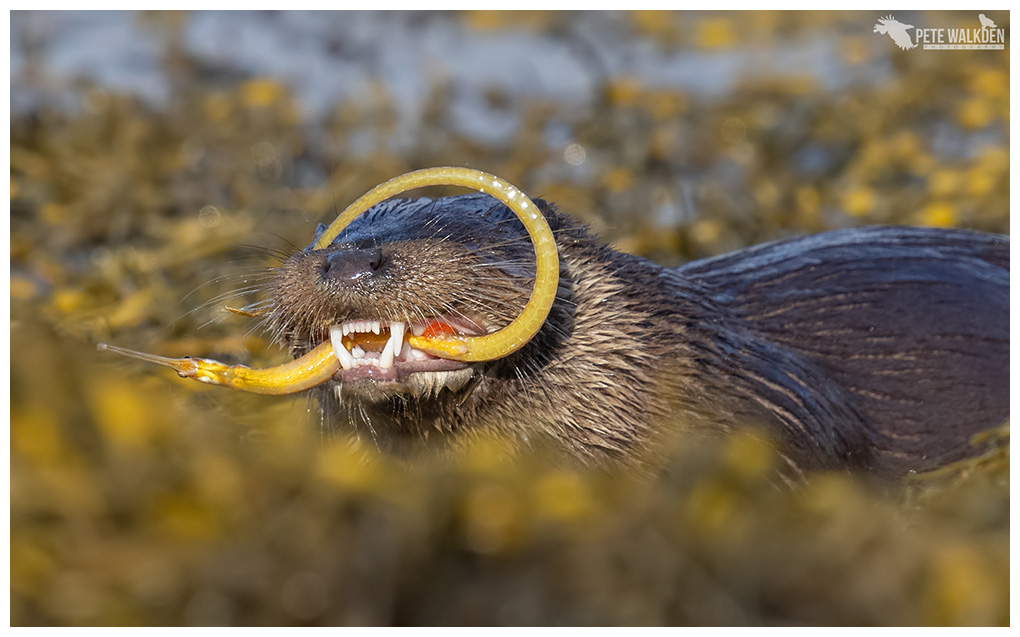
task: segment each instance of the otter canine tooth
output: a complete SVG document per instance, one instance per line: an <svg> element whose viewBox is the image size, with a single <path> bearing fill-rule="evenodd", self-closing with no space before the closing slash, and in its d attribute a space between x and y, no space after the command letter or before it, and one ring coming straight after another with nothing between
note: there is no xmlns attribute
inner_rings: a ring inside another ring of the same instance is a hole
<svg viewBox="0 0 1020 637"><path fill-rule="evenodd" d="M402 348L402 345L405 332L405 326L403 322L394 321L389 323L390 339L394 344L394 352L395 354L399 353Z"/></svg>
<svg viewBox="0 0 1020 637"><path fill-rule="evenodd" d="M335 325L329 329L334 353L343 369L351 369L354 365L354 359L343 345L342 340L344 334L344 330L340 325Z"/></svg>
<svg viewBox="0 0 1020 637"><path fill-rule="evenodd" d="M404 325L400 322L390 322L389 326L390 336L379 359L379 363L380 367L387 368L392 367L395 357L400 353L403 343Z"/></svg>
<svg viewBox="0 0 1020 637"><path fill-rule="evenodd" d="M378 366L382 368L388 368L392 367L394 359L394 344L392 339L387 341L387 342L378 360Z"/></svg>

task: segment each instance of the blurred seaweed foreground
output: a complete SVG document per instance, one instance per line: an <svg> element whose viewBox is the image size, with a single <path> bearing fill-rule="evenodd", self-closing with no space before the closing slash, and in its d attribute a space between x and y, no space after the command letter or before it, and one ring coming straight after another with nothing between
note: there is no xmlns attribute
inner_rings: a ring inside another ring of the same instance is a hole
<svg viewBox="0 0 1020 637"><path fill-rule="evenodd" d="M408 466L374 452L371 443L322 437L313 401L249 396L179 380L170 372L97 354L100 339L169 355L198 354L259 365L280 360L282 352L250 331L252 322L221 311L260 298L269 266L311 240L314 225L374 185L409 169L448 164L487 169L576 213L623 248L673 263L780 236L869 223L951 224L1008 233L1008 51L902 51L870 29L879 14L464 14L230 14L237 31L312 35L248 42L250 50L319 42L312 24L340 34L300 53L375 78L312 114L276 67L240 67L195 45L194 32L216 14L13 15L12 21L11 234L11 623L16 625L177 624L922 624L1009 624L1009 425L984 440L989 451L975 460L890 486L843 474L819 474L792 488L781 485L768 444L748 434L716 440L681 440L656 478L586 470L543 456L506 460L497 441L482 441L449 462ZM423 34L461 46L499 42L575 52L588 68L586 97L519 90L502 74L427 73L413 118L383 69L385 44ZM124 23L145 46L124 45L121 58L156 50L160 100L90 74L57 73L82 19ZM629 47L656 60L696 60L707 69L749 68L724 87L682 88L610 57ZM912 13L913 25L967 26L975 14ZM464 124L509 121L508 134L488 136ZM346 22L375 29L373 39L343 36ZM1008 30L1008 12L992 16Z"/></svg>

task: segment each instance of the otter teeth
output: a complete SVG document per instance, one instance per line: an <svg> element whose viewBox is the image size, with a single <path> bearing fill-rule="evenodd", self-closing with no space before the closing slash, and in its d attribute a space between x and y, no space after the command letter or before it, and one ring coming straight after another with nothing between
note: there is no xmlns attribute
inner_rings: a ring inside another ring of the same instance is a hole
<svg viewBox="0 0 1020 637"><path fill-rule="evenodd" d="M330 328L331 343L335 354L342 368L346 370L355 367L354 359L350 352L343 346L342 341L343 336L347 334L346 326L335 325Z"/></svg>
<svg viewBox="0 0 1020 637"><path fill-rule="evenodd" d="M402 349L404 334L404 324L401 322L390 322L390 337L385 346L379 360L379 366L383 368L391 368L395 357Z"/></svg>
<svg viewBox="0 0 1020 637"><path fill-rule="evenodd" d="M359 321L350 321L342 324L342 337L352 333L363 333L372 332L378 335L381 331L383 322L379 321L357 320Z"/></svg>
<svg viewBox="0 0 1020 637"><path fill-rule="evenodd" d="M402 322L396 321L388 322L390 336L382 352L377 355L373 352L367 352L362 347L355 345L349 352L343 344L342 339L349 334L371 332L379 335L383 328L383 321L351 321L330 327L330 337L334 353L340 363L342 368L346 370L361 365L373 365L383 368L391 368L397 358L406 358L412 350L403 340L408 327Z"/></svg>

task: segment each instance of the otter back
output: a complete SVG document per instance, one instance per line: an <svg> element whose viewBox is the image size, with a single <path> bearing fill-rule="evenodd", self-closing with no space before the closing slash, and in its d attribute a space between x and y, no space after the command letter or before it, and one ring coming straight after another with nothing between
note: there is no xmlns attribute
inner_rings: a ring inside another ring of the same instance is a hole
<svg viewBox="0 0 1020 637"><path fill-rule="evenodd" d="M1009 275L1008 238L969 231L890 227L835 231L811 237L776 242L681 266L677 273L698 281L719 304L726 307L760 338L775 343L818 366L827 380L844 391L872 431L869 466L883 472L923 471L967 455L971 435L1005 423L1009 412Z"/></svg>

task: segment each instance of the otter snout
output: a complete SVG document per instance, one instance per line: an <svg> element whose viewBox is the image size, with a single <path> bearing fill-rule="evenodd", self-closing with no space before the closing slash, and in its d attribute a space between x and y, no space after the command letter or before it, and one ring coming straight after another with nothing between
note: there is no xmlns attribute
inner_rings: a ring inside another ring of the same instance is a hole
<svg viewBox="0 0 1020 637"><path fill-rule="evenodd" d="M331 251L326 258L323 266L322 275L324 279L341 283L348 283L369 277L378 271L383 262L383 256L380 248L372 248L368 249L355 249Z"/></svg>

